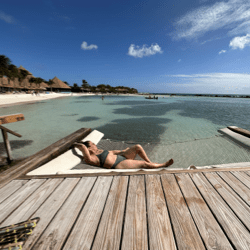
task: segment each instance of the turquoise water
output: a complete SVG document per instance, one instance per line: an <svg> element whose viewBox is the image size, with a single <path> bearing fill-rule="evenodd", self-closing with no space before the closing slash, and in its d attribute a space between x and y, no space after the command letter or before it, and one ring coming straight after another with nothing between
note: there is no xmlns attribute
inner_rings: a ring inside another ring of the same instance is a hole
<svg viewBox="0 0 250 250"><path fill-rule="evenodd" d="M154 148L151 160L161 162L173 157L175 161L174 167L187 167L192 164L200 166L235 162L250 161L249 152L224 138L217 130L232 125L250 130L249 118L250 114L250 100L235 98L189 97L168 97L160 96L158 100L147 100L142 97L130 97L108 96L103 100L98 96L76 96L68 97L29 104L0 108L0 115L23 113L26 121L4 125L20 134L22 138L9 135L14 158L24 157L33 154L75 131L83 127L96 129L104 133L106 138L116 140L140 143L151 143ZM2 139L1 138L0 149L4 155Z"/></svg>

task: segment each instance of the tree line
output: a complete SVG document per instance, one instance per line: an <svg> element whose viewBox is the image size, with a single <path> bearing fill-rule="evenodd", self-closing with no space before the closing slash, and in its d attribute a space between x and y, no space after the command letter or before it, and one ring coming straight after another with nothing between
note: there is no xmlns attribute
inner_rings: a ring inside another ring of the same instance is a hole
<svg viewBox="0 0 250 250"><path fill-rule="evenodd" d="M73 84L73 86L70 86L72 92L91 92L96 93L94 92L109 93L138 93L138 92L135 88L131 88L122 86L113 87L109 85L102 84L95 86L91 86L86 80L82 80L82 85L80 86L76 83ZM0 77L6 76L8 79L8 81L12 80L13 82L16 78L19 80L19 84L22 84L23 80L30 74L27 70L22 69L18 69L15 65L11 63L11 61L8 57L4 55L0 55ZM38 88L40 88L40 84L43 82L50 86L52 91L52 86L54 83L52 79L46 80L40 77L31 77L29 80L30 83L35 83ZM66 81L63 82L69 86L69 83Z"/></svg>
<svg viewBox="0 0 250 250"><path fill-rule="evenodd" d="M102 84L98 84L100 85L94 86L90 85L86 80L82 80L82 85L80 86L79 87L77 83L74 83L72 88L72 92L87 92L98 93L96 92L103 93L129 93L133 94L134 93L138 93L137 89L123 86L119 86L113 87L107 84L108 85Z"/></svg>

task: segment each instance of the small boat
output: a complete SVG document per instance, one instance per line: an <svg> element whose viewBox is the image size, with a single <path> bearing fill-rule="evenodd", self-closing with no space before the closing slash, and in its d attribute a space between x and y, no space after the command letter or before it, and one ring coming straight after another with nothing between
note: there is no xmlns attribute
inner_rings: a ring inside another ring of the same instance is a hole
<svg viewBox="0 0 250 250"><path fill-rule="evenodd" d="M145 97L145 99L158 99L158 97L154 96L155 97L148 96L150 97Z"/></svg>

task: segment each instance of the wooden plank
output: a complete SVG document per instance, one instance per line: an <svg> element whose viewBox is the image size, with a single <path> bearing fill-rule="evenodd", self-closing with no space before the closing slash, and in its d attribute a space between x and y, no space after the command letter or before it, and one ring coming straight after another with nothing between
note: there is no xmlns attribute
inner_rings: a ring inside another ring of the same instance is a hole
<svg viewBox="0 0 250 250"><path fill-rule="evenodd" d="M10 163L13 159L11 150L10 143L8 137L8 135L6 131L2 129L1 132L2 130L2 134L5 147L6 150L8 163Z"/></svg>
<svg viewBox="0 0 250 250"><path fill-rule="evenodd" d="M240 197L250 206L250 189L246 186L238 179L232 173L228 172L218 172L218 173L221 177L222 178L228 183Z"/></svg>
<svg viewBox="0 0 250 250"><path fill-rule="evenodd" d="M242 249L242 250L249 249L250 241L250 233L241 222L231 209L216 191L213 187L204 176L203 174L198 173L196 174L190 174L197 187L211 210L230 240L230 241L237 250Z"/></svg>
<svg viewBox="0 0 250 250"><path fill-rule="evenodd" d="M21 121L25 120L24 119L24 115L22 114L12 114L14 115L10 115L0 116L0 125L3 124L11 123Z"/></svg>
<svg viewBox="0 0 250 250"><path fill-rule="evenodd" d="M80 215L63 249L79 249L77 250L86 249L90 249L94 239L95 235L105 204L106 200L110 187L113 177L98 177L98 178Z"/></svg>
<svg viewBox="0 0 250 250"><path fill-rule="evenodd" d="M62 205L68 197L79 181L81 179L74 178L71 179L65 179L45 202L32 216L32 218L39 217L40 219L36 227L33 232L29 237L26 242L24 248L26 250L33 248L33 247L38 239L49 224Z"/></svg>
<svg viewBox="0 0 250 250"><path fill-rule="evenodd" d="M249 188L250 188L250 176L247 174L243 172L239 172L238 171L234 172L230 172L235 176L245 185Z"/></svg>
<svg viewBox="0 0 250 250"><path fill-rule="evenodd" d="M29 219L43 203L48 197L63 180L64 179L51 179L49 180L48 180L44 183L30 196L6 219L1 225L1 227L7 226L9 225L18 223Z"/></svg>
<svg viewBox="0 0 250 250"><path fill-rule="evenodd" d="M131 176L129 181L129 185L127 201L125 215L125 221L122 241L122 245L121 249L124 250L132 249L135 250L148 250L147 221L146 212L145 189L145 183L144 176Z"/></svg>
<svg viewBox="0 0 250 250"><path fill-rule="evenodd" d="M149 239L150 249L163 249L161 250L170 249L176 249L176 246L174 237L168 212L160 178L160 175L146 175L146 197L147 203L148 223Z"/></svg>
<svg viewBox="0 0 250 250"><path fill-rule="evenodd" d="M91 129L87 129L83 128L78 130L70 135L60 140L46 148L31 156L22 161L11 168L10 168L2 173L1 172L0 181L0 188L12 180L16 178L21 175L25 175L28 172L51 160L68 150L76 140L79 140L83 138L88 135L91 131Z"/></svg>
<svg viewBox="0 0 250 250"><path fill-rule="evenodd" d="M206 248L205 247L202 241L188 208L184 198L177 183L174 175L163 175L161 176L163 188L165 195L173 227L177 245L178 249L197 249L201 250Z"/></svg>
<svg viewBox="0 0 250 250"><path fill-rule="evenodd" d="M188 174L177 174L176 177L178 183L184 196L186 202L201 236L206 247L206 249L233 249L230 243L216 220L197 189Z"/></svg>
<svg viewBox="0 0 250 250"><path fill-rule="evenodd" d="M113 171L108 172L92 173L83 173L71 174L49 175L41 175L29 176L19 175L21 176L16 178L19 179L33 179L54 178L71 178L88 177L109 176L127 176L148 175L171 174L186 173L190 173L221 172L225 172L232 171L230 172L239 171L247 172L245 171L249 170L250 172L250 167L241 167L239 168L224 168L196 169L192 170L186 169L163 169L155 171L156 170L147 170L141 169L137 171L130 171L129 169L123 172ZM248 166L247 163L245 164Z"/></svg>
<svg viewBox="0 0 250 250"><path fill-rule="evenodd" d="M10 214L32 194L37 188L43 184L46 180L31 180L28 182L17 191L10 196L6 199L0 204L0 212L1 210L0 217L0 223Z"/></svg>
<svg viewBox="0 0 250 250"><path fill-rule="evenodd" d="M29 181L27 180L14 180L12 181L0 189L0 203L10 196L11 195L18 190Z"/></svg>
<svg viewBox="0 0 250 250"><path fill-rule="evenodd" d="M19 134L1 125L0 124L0 129L1 129L9 133L18 137L22 137L23 136Z"/></svg>
<svg viewBox="0 0 250 250"><path fill-rule="evenodd" d="M39 250L44 249L50 249L57 250L61 249L73 225L76 220L78 215L90 192L95 182L96 177L91 177L89 178L82 178L61 208L51 222L39 239L37 243L34 245L33 249Z"/></svg>
<svg viewBox="0 0 250 250"><path fill-rule="evenodd" d="M246 227L250 230L250 208L225 182L215 173L204 173L207 178L217 191L227 203L231 208Z"/></svg>
<svg viewBox="0 0 250 250"><path fill-rule="evenodd" d="M106 250L115 250L120 248L121 236L125 206L128 182L128 176L122 176L120 177L115 177L112 184L106 204L105 209L103 213L93 245L92 250L101 250L99 249Z"/></svg>

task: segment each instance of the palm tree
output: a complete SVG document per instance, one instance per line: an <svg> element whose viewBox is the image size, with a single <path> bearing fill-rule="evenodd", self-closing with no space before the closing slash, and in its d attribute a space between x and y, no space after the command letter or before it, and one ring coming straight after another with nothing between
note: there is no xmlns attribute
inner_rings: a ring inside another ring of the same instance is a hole
<svg viewBox="0 0 250 250"><path fill-rule="evenodd" d="M20 86L21 84L26 77L30 74L27 70L19 69L18 80L19 78Z"/></svg>
<svg viewBox="0 0 250 250"><path fill-rule="evenodd" d="M44 80L42 78L38 77L39 78L33 77L29 79L30 84L31 83L35 83L36 84L36 88L37 86L40 90L40 85Z"/></svg>
<svg viewBox="0 0 250 250"><path fill-rule="evenodd" d="M0 55L0 75L1 77L7 74L8 74L8 69L11 63L11 60L7 57L4 55Z"/></svg>
<svg viewBox="0 0 250 250"><path fill-rule="evenodd" d="M90 86L86 80L82 80L82 87L85 88L89 88Z"/></svg>
<svg viewBox="0 0 250 250"><path fill-rule="evenodd" d="M48 83L47 81L46 83L50 86L51 90L52 93L52 86L54 83L52 79L49 79Z"/></svg>
<svg viewBox="0 0 250 250"><path fill-rule="evenodd" d="M14 83L15 78L18 78L19 76L18 68L14 65L12 64L10 64L8 68L9 73L8 74L9 79L13 81ZM15 89L15 86L14 87Z"/></svg>

